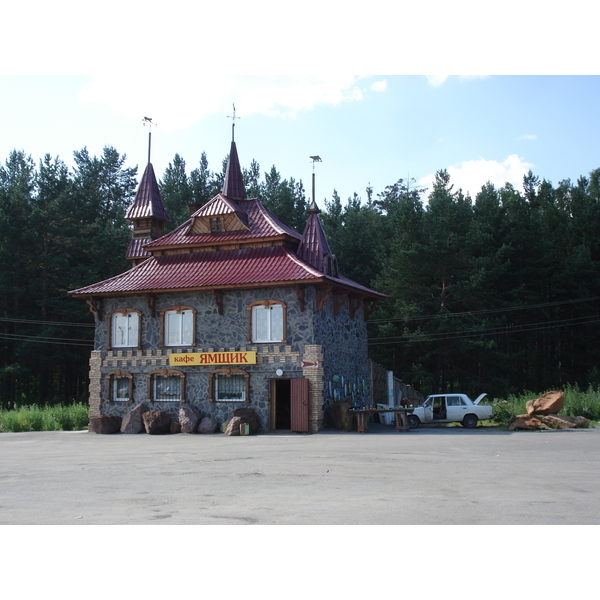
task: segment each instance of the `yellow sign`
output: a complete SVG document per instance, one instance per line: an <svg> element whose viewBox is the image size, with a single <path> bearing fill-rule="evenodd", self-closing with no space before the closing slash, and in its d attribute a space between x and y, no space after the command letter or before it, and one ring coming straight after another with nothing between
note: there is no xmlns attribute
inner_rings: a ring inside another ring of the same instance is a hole
<svg viewBox="0 0 600 600"><path fill-rule="evenodd" d="M256 351L240 351L238 352L215 352L193 353L173 353L169 355L169 366L185 366L218 365L223 365L256 364Z"/></svg>

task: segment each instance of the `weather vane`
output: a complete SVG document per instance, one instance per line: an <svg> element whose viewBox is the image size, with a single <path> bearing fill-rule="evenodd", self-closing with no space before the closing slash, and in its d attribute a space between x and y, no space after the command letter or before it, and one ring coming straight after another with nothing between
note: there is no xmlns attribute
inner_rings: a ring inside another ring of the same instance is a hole
<svg viewBox="0 0 600 600"><path fill-rule="evenodd" d="M235 119L239 119L242 117L237 117L236 114L236 110L234 102L232 105L233 107L233 115L228 115L228 118L231 118L233 122L232 125L232 143L234 140L234 135Z"/></svg>
<svg viewBox="0 0 600 600"><path fill-rule="evenodd" d="M148 153L148 163L150 163L151 147L151 129L153 125L156 126L153 122L152 118L148 117L143 117L142 121L144 126L148 125L149 127Z"/></svg>
<svg viewBox="0 0 600 600"><path fill-rule="evenodd" d="M315 196L315 163L318 162L322 162L322 160L319 155L315 155L313 156L309 156L312 161L313 166L312 181L312 201L314 206L316 206L315 201L316 203Z"/></svg>

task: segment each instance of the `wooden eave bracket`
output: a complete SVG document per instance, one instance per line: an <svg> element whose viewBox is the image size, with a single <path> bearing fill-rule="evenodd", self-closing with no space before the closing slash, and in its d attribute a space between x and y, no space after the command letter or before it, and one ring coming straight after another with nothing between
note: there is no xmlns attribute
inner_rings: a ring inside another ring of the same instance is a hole
<svg viewBox="0 0 600 600"><path fill-rule="evenodd" d="M371 300L365 299L364 302L364 315L365 321L369 319L370 316L373 312L378 301L379 300Z"/></svg>
<svg viewBox="0 0 600 600"><path fill-rule="evenodd" d="M102 307L102 299L92 297L87 299L86 302L90 307L90 311L100 322L103 318Z"/></svg>
<svg viewBox="0 0 600 600"><path fill-rule="evenodd" d="M149 309L151 317L154 318L156 317L156 296L157 295L148 293L147 295L146 293L146 299L147 305Z"/></svg>
<svg viewBox="0 0 600 600"><path fill-rule="evenodd" d="M219 315L223 315L223 294L222 290L213 290L213 294L216 306L217 306L218 312Z"/></svg>
<svg viewBox="0 0 600 600"><path fill-rule="evenodd" d="M333 295L334 311L334 315L337 316L345 302L348 295L348 291L344 290L336 290Z"/></svg>
<svg viewBox="0 0 600 600"><path fill-rule="evenodd" d="M355 318L356 313L360 307L364 297L363 295L350 295L349 300L349 310L351 319Z"/></svg>
<svg viewBox="0 0 600 600"><path fill-rule="evenodd" d="M325 302L328 300L333 288L331 285L316 286L317 302L317 312L321 311L323 307Z"/></svg>
<svg viewBox="0 0 600 600"><path fill-rule="evenodd" d="M304 287L297 284L296 285L296 296L299 303L301 312L305 312L305 289Z"/></svg>

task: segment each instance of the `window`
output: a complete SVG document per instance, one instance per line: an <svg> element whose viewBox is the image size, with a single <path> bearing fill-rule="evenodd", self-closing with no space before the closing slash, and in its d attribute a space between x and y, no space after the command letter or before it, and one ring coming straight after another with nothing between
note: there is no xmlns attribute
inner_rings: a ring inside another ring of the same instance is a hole
<svg viewBox="0 0 600 600"><path fill-rule="evenodd" d="M139 347L140 341L140 315L139 311L131 309L120 309L112 312L110 315L109 325L111 330L110 335L111 348L132 347Z"/></svg>
<svg viewBox="0 0 600 600"><path fill-rule="evenodd" d="M163 345L168 346L190 346L194 344L195 340L195 311L192 307L181 306L179 307L171 307L162 311Z"/></svg>
<svg viewBox="0 0 600 600"><path fill-rule="evenodd" d="M460 406L465 405L465 403L463 399L459 396L448 396L447 399L447 406Z"/></svg>
<svg viewBox="0 0 600 600"><path fill-rule="evenodd" d="M133 379L130 373L123 371L116 371L109 374L109 386L108 393L109 401L116 402L133 402Z"/></svg>
<svg viewBox="0 0 600 600"><path fill-rule="evenodd" d="M184 402L184 387L185 379L184 374L178 371L164 369L166 370L156 371L149 374L149 391L150 401L159 402L169 401L180 402Z"/></svg>
<svg viewBox="0 0 600 600"><path fill-rule="evenodd" d="M215 371L210 374L209 393L209 402L249 402L249 376L247 372L237 369L227 369L223 370Z"/></svg>
<svg viewBox="0 0 600 600"><path fill-rule="evenodd" d="M249 320L249 341L252 343L261 343L284 342L285 338L286 307L284 303L277 301L262 301L251 304L249 308L250 315Z"/></svg>
<svg viewBox="0 0 600 600"><path fill-rule="evenodd" d="M223 226L222 221L220 217L215 217L209 219L210 228L211 232L219 232L223 231Z"/></svg>

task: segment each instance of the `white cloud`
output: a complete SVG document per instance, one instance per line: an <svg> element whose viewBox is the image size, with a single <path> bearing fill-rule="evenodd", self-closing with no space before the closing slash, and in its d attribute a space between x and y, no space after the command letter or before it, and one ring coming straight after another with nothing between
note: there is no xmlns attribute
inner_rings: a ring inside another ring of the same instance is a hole
<svg viewBox="0 0 600 600"><path fill-rule="evenodd" d="M519 140L537 140L538 136L535 134L526 134L519 137Z"/></svg>
<svg viewBox="0 0 600 600"><path fill-rule="evenodd" d="M364 96L359 77L342 75L321 77L245 76L210 76L200 81L189 77L162 77L151 84L144 78L137 80L129 76L92 76L79 92L78 97L81 102L103 104L131 118L139 119L143 116L149 116L166 132L185 128L194 124L207 115L217 112L230 112L234 102L239 116L257 113L294 118L300 111L309 109L321 104L338 105L343 102L361 100Z"/></svg>
<svg viewBox="0 0 600 600"><path fill-rule="evenodd" d="M429 84L435 87L439 87L440 86L445 82L448 77L448 75L427 75L427 77Z"/></svg>
<svg viewBox="0 0 600 600"><path fill-rule="evenodd" d="M456 166L451 166L447 168L450 178L450 183L454 185L454 190L462 189L464 193L469 193L473 199L481 189L488 181L498 188L502 187L506 182L510 183L517 189L521 189L523 177L533 166L515 154L511 154L503 162L482 159L465 161ZM429 174L419 180L418 185L427 188L431 191L435 178L435 174Z"/></svg>
<svg viewBox="0 0 600 600"><path fill-rule="evenodd" d="M371 86L371 90L377 92L382 92L386 91L387 87L387 82L386 79L374 82Z"/></svg>

